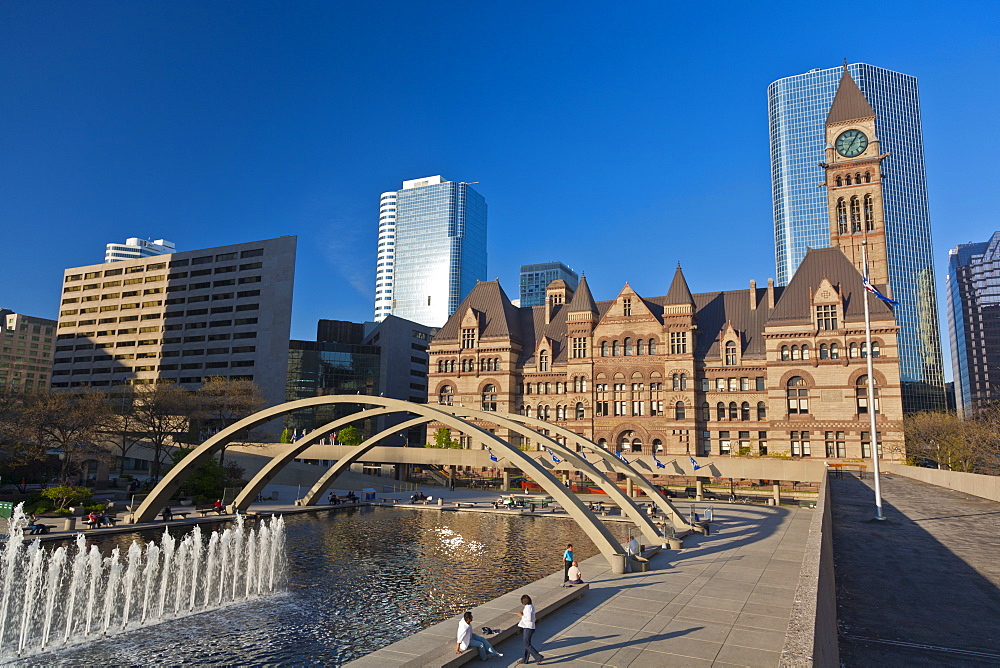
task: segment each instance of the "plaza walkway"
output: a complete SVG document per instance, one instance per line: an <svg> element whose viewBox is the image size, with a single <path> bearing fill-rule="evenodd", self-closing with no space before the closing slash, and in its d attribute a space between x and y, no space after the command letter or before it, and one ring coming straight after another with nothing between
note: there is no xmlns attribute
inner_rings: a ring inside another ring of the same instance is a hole
<svg viewBox="0 0 1000 668"><path fill-rule="evenodd" d="M1000 666L1000 504L899 476L884 476L882 484L886 522L874 521L873 481L853 478L831 479L835 561L841 664L847 666Z"/></svg>

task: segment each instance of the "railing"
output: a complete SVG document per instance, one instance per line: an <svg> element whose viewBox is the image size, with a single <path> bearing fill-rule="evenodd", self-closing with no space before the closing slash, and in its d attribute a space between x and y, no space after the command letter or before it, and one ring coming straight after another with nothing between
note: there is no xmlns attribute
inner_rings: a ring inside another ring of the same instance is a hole
<svg viewBox="0 0 1000 668"><path fill-rule="evenodd" d="M382 485L382 493L400 493L416 491L418 487L415 483L397 483L399 484L387 485Z"/></svg>

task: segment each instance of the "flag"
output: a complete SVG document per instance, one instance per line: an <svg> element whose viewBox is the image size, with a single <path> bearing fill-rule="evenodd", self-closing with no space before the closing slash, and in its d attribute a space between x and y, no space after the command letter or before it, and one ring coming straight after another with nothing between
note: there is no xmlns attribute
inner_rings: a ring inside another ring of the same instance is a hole
<svg viewBox="0 0 1000 668"><path fill-rule="evenodd" d="M554 463L558 464L562 461L557 457L555 455L549 448L545 448L547 453L550 455Z"/></svg>
<svg viewBox="0 0 1000 668"><path fill-rule="evenodd" d="M494 454L490 448L487 448L489 455L490 460L494 462L498 462L499 460Z"/></svg>
<svg viewBox="0 0 1000 668"><path fill-rule="evenodd" d="M630 464L630 463L625 457L623 452L617 452L617 457L626 464Z"/></svg>
<svg viewBox="0 0 1000 668"><path fill-rule="evenodd" d="M701 468L702 468L693 457L694 456L689 456L689 458L693 466L693 470L697 471Z"/></svg>
<svg viewBox="0 0 1000 668"><path fill-rule="evenodd" d="M580 451L579 455L580 454L584 460L588 460L587 459L586 455L584 451Z"/></svg>
<svg viewBox="0 0 1000 668"><path fill-rule="evenodd" d="M867 266L866 269L866 276L863 277L863 284L865 289L889 305L898 307L900 305L898 301L888 298L873 287L867 277Z"/></svg>
<svg viewBox="0 0 1000 668"><path fill-rule="evenodd" d="M662 464L655 454L653 454L653 458L657 467L661 469L666 468L664 464Z"/></svg>

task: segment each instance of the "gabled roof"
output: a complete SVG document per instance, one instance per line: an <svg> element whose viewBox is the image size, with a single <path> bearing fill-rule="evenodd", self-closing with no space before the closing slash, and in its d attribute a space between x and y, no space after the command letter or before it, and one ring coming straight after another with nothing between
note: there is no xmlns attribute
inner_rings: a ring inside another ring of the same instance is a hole
<svg viewBox="0 0 1000 668"><path fill-rule="evenodd" d="M838 287L844 304L844 314L841 321L859 322L864 320L863 282L861 274L839 248L808 249L809 250L776 304L768 322L775 324L804 324L812 321L813 309L813 296L811 291L819 287L825 278ZM894 314L880 299L869 299L871 318L875 320L894 319Z"/></svg>
<svg viewBox="0 0 1000 668"><path fill-rule="evenodd" d="M874 117L875 113L847 69L845 64L835 97L826 120L827 125L858 119Z"/></svg>
<svg viewBox="0 0 1000 668"><path fill-rule="evenodd" d="M567 312L579 312L588 311L597 314L598 310L588 284L585 276L582 276L573 297L568 305Z"/></svg>
<svg viewBox="0 0 1000 668"><path fill-rule="evenodd" d="M693 298L681 268L680 264L678 264L671 285L665 298L663 304L668 305L689 304L693 306L694 302Z"/></svg>
<svg viewBox="0 0 1000 668"><path fill-rule="evenodd" d="M471 308L483 314L481 319L482 330L479 334L480 338L503 337L509 336L516 341L521 341L518 308L513 306L497 280L491 281L480 281L434 337L434 341L459 340L461 333L461 323L466 313Z"/></svg>

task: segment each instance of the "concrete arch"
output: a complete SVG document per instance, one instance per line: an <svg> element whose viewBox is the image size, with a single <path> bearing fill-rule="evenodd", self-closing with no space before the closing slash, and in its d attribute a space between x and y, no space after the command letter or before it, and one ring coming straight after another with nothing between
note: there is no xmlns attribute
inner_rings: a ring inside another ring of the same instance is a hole
<svg viewBox="0 0 1000 668"><path fill-rule="evenodd" d="M643 513L633 500L622 492L620 488L578 453L555 440L515 420L509 418L507 414L460 407L438 407L442 410L463 418L480 420L492 423L533 439L537 440L573 465L602 489L642 531L649 543L662 542L663 537L649 517Z"/></svg>
<svg viewBox="0 0 1000 668"><path fill-rule="evenodd" d="M623 555L621 546L605 525L601 522L545 468L517 448L487 432L450 414L438 410L426 404L416 404L400 400L366 395L332 395L298 400L267 408L237 422L209 438L169 471L134 512L133 523L150 522L196 468L240 432L301 409L334 404L369 405L390 409L394 412L407 412L431 418L471 436L478 442L507 453L512 463L531 475L567 512L582 528L614 567L619 561L614 557Z"/></svg>

